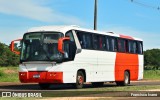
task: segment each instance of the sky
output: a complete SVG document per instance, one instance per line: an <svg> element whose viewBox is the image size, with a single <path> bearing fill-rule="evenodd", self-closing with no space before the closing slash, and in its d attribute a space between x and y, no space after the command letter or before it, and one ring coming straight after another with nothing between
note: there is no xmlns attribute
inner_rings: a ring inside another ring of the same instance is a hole
<svg viewBox="0 0 160 100"><path fill-rule="evenodd" d="M22 38L24 33L29 29L33 27L52 25L77 25L83 28L93 29L93 24L94 4L94 0L0 0L0 42L4 43L8 45L13 40L20 38ZM131 0L98 0L98 27L97 25L99 31L104 31L106 32L111 31L118 34L122 34L131 36L143 39L144 43L144 50L155 48L160 48L160 10L155 9L160 7L160 0L132 0L135 2L131 2Z"/></svg>

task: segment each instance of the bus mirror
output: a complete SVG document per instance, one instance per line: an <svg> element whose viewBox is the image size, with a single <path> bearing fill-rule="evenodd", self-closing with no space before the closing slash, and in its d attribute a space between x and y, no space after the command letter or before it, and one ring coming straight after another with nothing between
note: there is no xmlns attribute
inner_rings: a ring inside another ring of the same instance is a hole
<svg viewBox="0 0 160 100"><path fill-rule="evenodd" d="M13 40L10 45L10 50L15 53L15 54L20 55L20 50L19 52L20 48L21 43L20 43L22 39L16 39L18 40Z"/></svg>
<svg viewBox="0 0 160 100"><path fill-rule="evenodd" d="M63 47L64 41L70 40L70 38L68 37L62 37L64 38L60 38L58 41L58 51L62 53L63 55L65 53Z"/></svg>

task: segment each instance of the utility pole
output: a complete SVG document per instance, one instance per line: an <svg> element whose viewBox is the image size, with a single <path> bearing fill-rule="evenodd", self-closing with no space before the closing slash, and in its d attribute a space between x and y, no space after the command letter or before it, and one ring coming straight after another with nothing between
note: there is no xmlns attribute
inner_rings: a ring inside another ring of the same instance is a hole
<svg viewBox="0 0 160 100"><path fill-rule="evenodd" d="M97 30L97 0L95 0L94 11L94 30Z"/></svg>

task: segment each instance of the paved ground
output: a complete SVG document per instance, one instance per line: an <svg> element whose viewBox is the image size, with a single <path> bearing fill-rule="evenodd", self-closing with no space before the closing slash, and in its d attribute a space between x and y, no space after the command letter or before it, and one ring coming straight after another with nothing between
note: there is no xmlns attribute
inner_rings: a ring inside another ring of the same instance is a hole
<svg viewBox="0 0 160 100"><path fill-rule="evenodd" d="M3 82L5 83L0 83L0 91L4 91L5 90L9 91L14 90L31 91L34 91L41 90L38 85L39 84L27 84L17 83ZM155 81L149 80L151 81L141 81L131 82L131 85L134 86L149 85L160 85L160 80ZM52 85L50 88L50 90L54 91L55 90L66 90L75 89L71 86L73 85L66 84L62 84L60 85ZM107 83L103 86L106 87L114 87L117 85L114 83ZM85 83L84 88L92 88L92 85L90 84L86 84Z"/></svg>
<svg viewBox="0 0 160 100"><path fill-rule="evenodd" d="M39 99L42 100L53 100L51 99L60 100L76 100L74 99L79 100L107 100L105 99L110 100L129 100L127 99L134 100L160 100L160 97L153 97L155 98L147 97L113 97L115 98L111 97L104 97L102 96L106 94L96 94L94 95L93 95L89 97L60 97L45 99ZM43 91L39 88L38 84L25 84L19 83L1 82L0 85L0 91L27 91L31 92L29 91ZM59 91L70 90L74 90L74 89L71 85L67 84L63 84L59 85L52 85L49 90L49 91L52 91L53 91L53 92L58 90ZM149 81L147 80L143 80L145 81L141 81L131 82L131 86L135 86L150 85L160 85L160 80L155 81L154 79L154 81L150 80ZM103 86L106 87L116 87L116 84L114 83L107 83ZM90 84L85 84L84 88L92 88L92 85ZM160 91L159 89L157 90L150 90L153 91ZM42 90L44 91L48 91L48 90ZM108 92L111 93L113 94L113 92ZM96 96L97 95L99 96Z"/></svg>

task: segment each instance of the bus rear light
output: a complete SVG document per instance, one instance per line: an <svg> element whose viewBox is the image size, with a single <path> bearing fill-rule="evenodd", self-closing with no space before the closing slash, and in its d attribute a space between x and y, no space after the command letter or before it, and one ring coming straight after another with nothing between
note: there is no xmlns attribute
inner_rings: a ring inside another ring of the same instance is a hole
<svg viewBox="0 0 160 100"><path fill-rule="evenodd" d="M26 74L25 73L21 73L20 76L25 76Z"/></svg>
<svg viewBox="0 0 160 100"><path fill-rule="evenodd" d="M27 72L19 72L19 76L22 77L26 77L27 76Z"/></svg>
<svg viewBox="0 0 160 100"><path fill-rule="evenodd" d="M51 76L55 76L55 74L51 72L50 75Z"/></svg>

